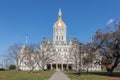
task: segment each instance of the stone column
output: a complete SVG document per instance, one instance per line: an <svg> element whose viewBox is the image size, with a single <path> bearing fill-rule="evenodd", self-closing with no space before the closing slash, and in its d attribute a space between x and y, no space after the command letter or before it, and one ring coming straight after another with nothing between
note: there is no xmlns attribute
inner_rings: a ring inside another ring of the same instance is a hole
<svg viewBox="0 0 120 80"><path fill-rule="evenodd" d="M56 62L56 70L58 70L58 64Z"/></svg>
<svg viewBox="0 0 120 80"><path fill-rule="evenodd" d="M63 62L61 65L61 69L63 72Z"/></svg>
<svg viewBox="0 0 120 80"><path fill-rule="evenodd" d="M51 70L53 70L53 67L51 62Z"/></svg>
<svg viewBox="0 0 120 80"><path fill-rule="evenodd" d="M67 64L67 68L66 68L69 72L69 64Z"/></svg>

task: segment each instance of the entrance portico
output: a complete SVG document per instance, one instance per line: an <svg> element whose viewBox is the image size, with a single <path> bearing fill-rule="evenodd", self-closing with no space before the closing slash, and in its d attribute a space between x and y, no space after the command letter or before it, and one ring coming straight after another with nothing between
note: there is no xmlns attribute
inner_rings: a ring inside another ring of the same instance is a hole
<svg viewBox="0 0 120 80"><path fill-rule="evenodd" d="M72 70L72 64L47 64L47 69L50 70L63 70L61 71L66 70Z"/></svg>

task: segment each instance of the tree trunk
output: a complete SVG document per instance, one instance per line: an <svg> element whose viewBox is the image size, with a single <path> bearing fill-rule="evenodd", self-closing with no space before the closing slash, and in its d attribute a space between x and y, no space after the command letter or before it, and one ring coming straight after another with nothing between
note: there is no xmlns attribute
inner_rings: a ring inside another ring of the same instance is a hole
<svg viewBox="0 0 120 80"><path fill-rule="evenodd" d="M87 69L87 76L88 74L88 67Z"/></svg>
<svg viewBox="0 0 120 80"><path fill-rule="evenodd" d="M19 71L18 60L17 58L16 62L17 60L16 65L16 70Z"/></svg>
<svg viewBox="0 0 120 80"><path fill-rule="evenodd" d="M46 70L44 69L44 65L42 65L42 71Z"/></svg>
<svg viewBox="0 0 120 80"><path fill-rule="evenodd" d="M32 73L34 69L32 65L30 68L30 72Z"/></svg>
<svg viewBox="0 0 120 80"><path fill-rule="evenodd" d="M106 69L109 76L112 76L112 74L116 66L117 65L110 65L106 66Z"/></svg>
<svg viewBox="0 0 120 80"><path fill-rule="evenodd" d="M119 57L119 55L116 59L114 64L112 65L107 65L106 68L109 76L112 76L112 74L114 70L117 66L119 63L118 61Z"/></svg>
<svg viewBox="0 0 120 80"><path fill-rule="evenodd" d="M111 69L107 68L107 72L109 76L112 76L112 74L114 70L115 69Z"/></svg>

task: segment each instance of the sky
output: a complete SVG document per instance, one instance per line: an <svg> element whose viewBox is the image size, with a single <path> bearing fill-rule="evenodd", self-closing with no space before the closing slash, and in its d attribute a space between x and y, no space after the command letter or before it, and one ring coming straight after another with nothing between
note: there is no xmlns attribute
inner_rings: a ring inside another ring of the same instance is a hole
<svg viewBox="0 0 120 80"><path fill-rule="evenodd" d="M40 43L43 37L44 36L48 37L49 35L53 41L53 26L57 20L58 18L58 13L59 7L62 11L63 21L64 21L67 27L67 39L68 41L70 37L77 37L81 42L85 43L89 42L92 35L94 35L97 29L102 29L106 26L112 23L115 19L120 18L120 0L0 0L0 54L4 54L8 47L14 44L15 43L21 43L25 44L26 42L26 36L28 33L28 43Z"/></svg>

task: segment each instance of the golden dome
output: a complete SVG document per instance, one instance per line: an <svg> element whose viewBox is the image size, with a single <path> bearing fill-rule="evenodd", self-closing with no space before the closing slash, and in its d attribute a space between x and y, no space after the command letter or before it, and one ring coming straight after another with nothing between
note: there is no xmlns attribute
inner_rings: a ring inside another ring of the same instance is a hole
<svg viewBox="0 0 120 80"><path fill-rule="evenodd" d="M66 27L65 23L61 20L63 19L58 19L58 20L55 24L54 26L57 27Z"/></svg>
<svg viewBox="0 0 120 80"><path fill-rule="evenodd" d="M62 21L62 13L61 9L59 9L58 16L58 20L55 24L54 27L66 27L65 23Z"/></svg>

